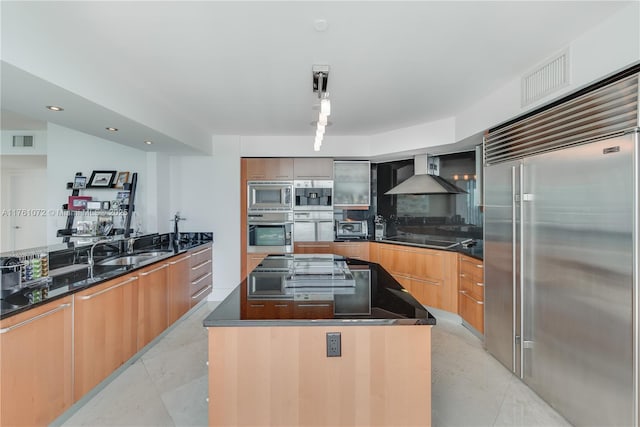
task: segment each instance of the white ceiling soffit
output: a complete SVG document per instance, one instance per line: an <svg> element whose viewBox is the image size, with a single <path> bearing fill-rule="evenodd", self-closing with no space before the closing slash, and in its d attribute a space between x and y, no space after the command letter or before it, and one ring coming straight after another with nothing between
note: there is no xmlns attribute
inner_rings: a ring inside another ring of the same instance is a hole
<svg viewBox="0 0 640 427"><path fill-rule="evenodd" d="M40 120L4 109L0 109L0 130L17 130L40 131L46 131L47 127L47 122Z"/></svg>
<svg viewBox="0 0 640 427"><path fill-rule="evenodd" d="M10 109L9 114L13 113L43 122L50 122L145 151L179 153L204 154L197 149L112 111L2 61L1 66L1 88L0 101L4 111ZM54 112L47 109L48 105L63 106L65 111ZM117 132L107 131L107 127L118 128ZM152 145L144 144L146 140L153 141Z"/></svg>
<svg viewBox="0 0 640 427"><path fill-rule="evenodd" d="M333 108L327 135L371 135L453 116L527 71L533 63L566 46L573 39L632 2L588 1L549 2L531 1L369 1L277 2L273 1L55 2L2 2L2 60L27 71L96 104L76 124L106 127L104 114L121 114L155 129L174 128L183 130L168 134L200 148L200 142L188 141L188 129L201 129L205 135L314 135L310 124L316 116L311 69L313 64L328 64L331 68L328 90ZM318 31L313 23L319 19L326 20L326 31ZM10 101L19 101L18 93ZM131 143L141 135L126 140Z"/></svg>

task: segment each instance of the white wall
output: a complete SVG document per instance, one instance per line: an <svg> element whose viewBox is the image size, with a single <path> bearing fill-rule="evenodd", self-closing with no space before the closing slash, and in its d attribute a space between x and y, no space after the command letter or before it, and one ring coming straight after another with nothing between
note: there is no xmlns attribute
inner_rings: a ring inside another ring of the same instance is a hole
<svg viewBox="0 0 640 427"><path fill-rule="evenodd" d="M366 136L333 136L329 127L323 141L321 149L318 153L313 150L315 133L314 129L310 128L309 134L300 136L239 136L241 157L311 157L315 156L330 157L357 157L361 158L370 156L370 138Z"/></svg>
<svg viewBox="0 0 640 427"><path fill-rule="evenodd" d="M607 75L625 68L640 61L640 2L635 2L618 12L569 43L570 55L570 85L524 108L520 105L520 77L507 82L503 87L456 115L455 139L458 141L496 125L537 107L576 89L598 80ZM546 58L532 58L532 68ZM555 52L549 52L547 57L551 57ZM559 46L559 51L567 46Z"/></svg>
<svg viewBox="0 0 640 427"><path fill-rule="evenodd" d="M145 197L147 209L147 219L144 225L144 231L149 232L167 233L173 230L170 220L173 214L171 211L171 197L169 189L172 175L170 159L169 155L162 153L146 153L148 181L147 179L147 190L143 196Z"/></svg>
<svg viewBox="0 0 640 427"><path fill-rule="evenodd" d="M72 190L66 189L66 184L72 181L76 172L80 172L89 178L93 170L106 170L129 171L131 181L131 173L138 172L137 194L135 204L137 213L141 218L144 231L148 222L145 194L148 190L147 160L145 152L67 128L49 123L47 133L48 148L47 153L47 178L48 184L47 209L61 209L62 205L67 202ZM56 237L56 231L65 227L66 223L66 217L62 215L48 216L47 227L47 244L61 243L61 238ZM115 199L118 189L88 189L81 191L81 195L87 195L102 201ZM120 224L116 222L116 227Z"/></svg>
<svg viewBox="0 0 640 427"><path fill-rule="evenodd" d="M213 272L214 279L213 291L210 300L221 300L240 282L240 260L241 252L239 236L240 232L240 142L238 136L226 136L213 138L213 156L193 156L171 157L170 161L171 179L171 212L179 211L187 220L180 224L180 231L212 231L214 235Z"/></svg>

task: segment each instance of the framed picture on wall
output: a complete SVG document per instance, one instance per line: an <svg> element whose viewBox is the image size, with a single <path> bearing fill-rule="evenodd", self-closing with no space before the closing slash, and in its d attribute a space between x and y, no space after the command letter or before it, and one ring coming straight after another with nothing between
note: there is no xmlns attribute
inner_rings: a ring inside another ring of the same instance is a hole
<svg viewBox="0 0 640 427"><path fill-rule="evenodd" d="M97 188L111 188L116 175L117 171L93 171L89 181L88 187Z"/></svg>
<svg viewBox="0 0 640 427"><path fill-rule="evenodd" d="M74 179L73 185L72 189L82 189L86 188L87 178L88 177L82 176L75 176Z"/></svg>
<svg viewBox="0 0 640 427"><path fill-rule="evenodd" d="M129 176L129 172L128 171L126 172L119 172L115 181L114 188L124 189L124 184L128 183Z"/></svg>
<svg viewBox="0 0 640 427"><path fill-rule="evenodd" d="M76 211L83 210L87 210L87 202L92 200L92 197L88 196L69 196L68 201L68 209Z"/></svg>

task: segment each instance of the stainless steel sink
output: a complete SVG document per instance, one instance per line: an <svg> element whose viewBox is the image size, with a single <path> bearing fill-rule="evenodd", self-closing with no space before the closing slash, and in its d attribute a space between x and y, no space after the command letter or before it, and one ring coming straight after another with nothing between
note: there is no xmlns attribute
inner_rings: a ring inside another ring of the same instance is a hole
<svg viewBox="0 0 640 427"><path fill-rule="evenodd" d="M157 251L143 252L132 255L135 256L150 256L154 257L159 256L164 256L172 252L173 251L167 250L169 251Z"/></svg>
<svg viewBox="0 0 640 427"><path fill-rule="evenodd" d="M112 265L121 265L119 266L127 265L131 265L139 263L148 261L158 256L157 254L155 255L152 253L145 254L141 254L125 256L103 261L96 264L99 265L105 266Z"/></svg>

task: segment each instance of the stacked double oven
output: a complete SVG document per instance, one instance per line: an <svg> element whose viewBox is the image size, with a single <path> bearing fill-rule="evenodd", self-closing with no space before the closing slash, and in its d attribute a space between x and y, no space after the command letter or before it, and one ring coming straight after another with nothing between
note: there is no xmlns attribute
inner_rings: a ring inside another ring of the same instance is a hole
<svg viewBox="0 0 640 427"><path fill-rule="evenodd" d="M249 181L248 185L247 226L248 231L247 246L247 253L293 253L293 182L289 181Z"/></svg>
<svg viewBox="0 0 640 427"><path fill-rule="evenodd" d="M295 181L252 181L248 182L248 211L247 215L248 241L247 253L294 253L294 235L296 242L316 242L325 241L332 242L334 239L332 194L333 180L297 180Z"/></svg>

